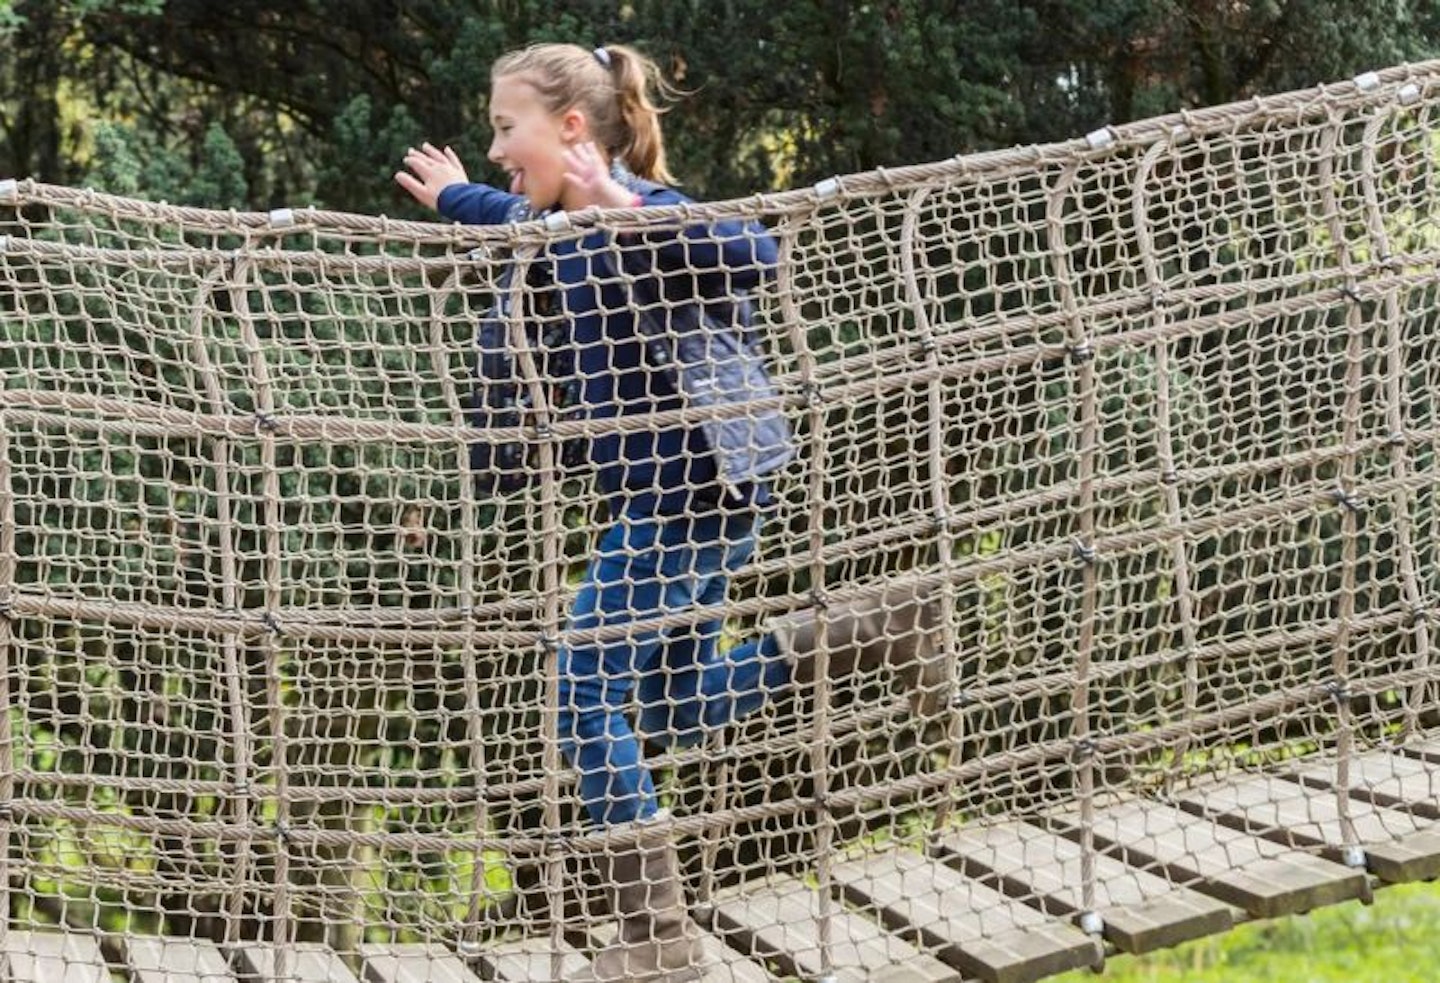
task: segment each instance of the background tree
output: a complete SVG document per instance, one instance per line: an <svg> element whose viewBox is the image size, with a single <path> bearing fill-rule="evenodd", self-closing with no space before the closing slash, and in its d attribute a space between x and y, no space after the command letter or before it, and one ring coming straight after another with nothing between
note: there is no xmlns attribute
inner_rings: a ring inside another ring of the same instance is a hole
<svg viewBox="0 0 1440 983"><path fill-rule="evenodd" d="M974 0L963 2L817 0L778 7L762 0L575 2L447 0L329 2L272 0L5 0L0 3L0 172L66 184L101 175L94 165L96 130L103 122L129 125L155 168L134 191L174 199L191 196L180 183L219 151L205 139L218 127L235 147L250 207L309 203L370 212L415 214L387 179L407 144L422 138L457 145L479 177L485 174L487 66L504 50L535 41L632 42L653 55L688 94L666 122L675 160L689 190L710 199L803 184L831 174L940 159L961 152L1067 138L1104 124L1341 78L1368 69L1440 52L1440 12L1398 0L1356 5L1339 0Z"/></svg>

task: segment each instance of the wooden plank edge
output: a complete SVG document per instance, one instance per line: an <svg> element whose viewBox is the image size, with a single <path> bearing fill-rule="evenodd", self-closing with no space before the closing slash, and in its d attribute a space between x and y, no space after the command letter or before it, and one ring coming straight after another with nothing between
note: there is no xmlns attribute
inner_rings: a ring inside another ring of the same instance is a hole
<svg viewBox="0 0 1440 983"><path fill-rule="evenodd" d="M1253 881L1260 887L1269 883L1260 876L1248 873L1244 868L1233 868L1230 873L1238 876L1229 881L1211 879L1182 864L1161 861L1157 857L1133 846L1114 841L1095 831L1093 835L1097 851L1142 870L1160 871L1172 882L1242 909L1257 918L1270 918L1299 913L1348 900L1364 900L1371 896L1371 886L1364 870L1331 864L1346 876L1336 876L1281 895L1249 889L1244 882ZM1083 832L1079 826L1052 817L1046 821L1048 826L1078 843Z"/></svg>
<svg viewBox="0 0 1440 983"><path fill-rule="evenodd" d="M1230 905L1181 885L1173 884L1175 895L1159 895L1139 906L1119 905L1097 910L1103 924L1102 937L1124 953L1139 954L1228 931L1235 923ZM980 859L957 850L941 840L934 844L933 856L964 875L1011 898L1036 908L1054 917L1064 917L1080 928L1084 912L1064 899L1041 891L1012 874L1001 874ZM1170 919L1172 924L1134 927L1134 920L1125 916L1132 912L1153 911L1155 920ZM1185 896L1208 903L1206 907L1198 908L1186 903ZM1121 865L1122 860L1106 853L1106 859ZM1063 836L1057 830L1045 829L1054 836Z"/></svg>
<svg viewBox="0 0 1440 983"><path fill-rule="evenodd" d="M885 928L923 951L933 951L940 960L963 974L991 983L1029 983L1076 969L1103 967L1104 951L1100 941L1063 922L1014 928L973 942L958 943L926 926L913 924L900 912L887 905L877 903L852 882L842 881L835 888L845 901L877 917ZM1039 937L1049 944L1049 949L1018 959L1013 957L1024 941ZM932 864L941 862L930 857Z"/></svg>

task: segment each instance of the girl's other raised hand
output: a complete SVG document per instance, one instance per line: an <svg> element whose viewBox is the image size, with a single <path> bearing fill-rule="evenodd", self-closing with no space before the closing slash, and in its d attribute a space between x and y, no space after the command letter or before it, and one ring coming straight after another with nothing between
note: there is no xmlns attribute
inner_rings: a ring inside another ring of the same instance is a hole
<svg viewBox="0 0 1440 983"><path fill-rule="evenodd" d="M634 196L611 177L609 165L592 141L569 146L564 153L564 175L567 186L565 204L568 209L577 209L592 205L603 207L626 207L634 204Z"/></svg>
<svg viewBox="0 0 1440 983"><path fill-rule="evenodd" d="M451 184L468 183L468 177L464 167L455 152L448 146L441 150L427 142L419 149L409 148L403 160L404 166L410 170L397 171L394 176L397 183L423 205L435 210L439 194Z"/></svg>

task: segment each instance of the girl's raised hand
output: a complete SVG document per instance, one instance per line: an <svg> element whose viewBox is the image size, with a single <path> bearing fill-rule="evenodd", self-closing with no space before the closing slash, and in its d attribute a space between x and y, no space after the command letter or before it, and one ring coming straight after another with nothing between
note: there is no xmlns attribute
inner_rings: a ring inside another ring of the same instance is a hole
<svg viewBox="0 0 1440 983"><path fill-rule="evenodd" d="M603 207L627 207L634 204L634 196L611 177L608 164L593 142L584 142L565 149L563 160L565 172L564 177L570 193L566 197L566 208L577 209L592 205Z"/></svg>
<svg viewBox="0 0 1440 983"><path fill-rule="evenodd" d="M409 148L404 158L404 165L409 171L401 170L394 175L396 182L422 204L435 210L439 194L451 184L468 183L467 174L457 155L448 146L441 150L427 142L419 149Z"/></svg>

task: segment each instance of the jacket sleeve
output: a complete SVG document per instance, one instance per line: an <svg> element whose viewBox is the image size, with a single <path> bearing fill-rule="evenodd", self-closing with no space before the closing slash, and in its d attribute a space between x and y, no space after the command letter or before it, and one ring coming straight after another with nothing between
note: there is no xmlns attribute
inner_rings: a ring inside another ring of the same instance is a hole
<svg viewBox="0 0 1440 983"><path fill-rule="evenodd" d="M494 225L507 223L517 203L523 201L523 197L511 194L488 185L456 183L443 188L437 200L437 209L444 218L467 225Z"/></svg>
<svg viewBox="0 0 1440 983"><path fill-rule="evenodd" d="M619 237L617 243L625 272L636 277L658 276L669 283L675 274L689 274L700 278L702 294L713 297L753 290L774 271L778 256L776 244L769 231L755 221L726 220ZM689 199L667 188L657 188L642 196L643 205L671 205L688 203Z"/></svg>

